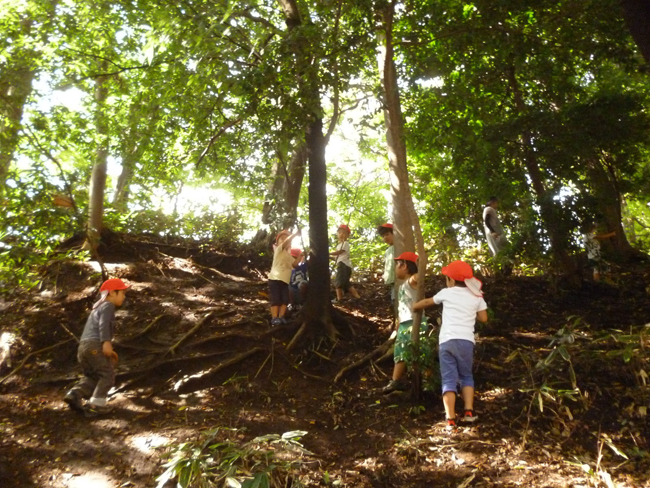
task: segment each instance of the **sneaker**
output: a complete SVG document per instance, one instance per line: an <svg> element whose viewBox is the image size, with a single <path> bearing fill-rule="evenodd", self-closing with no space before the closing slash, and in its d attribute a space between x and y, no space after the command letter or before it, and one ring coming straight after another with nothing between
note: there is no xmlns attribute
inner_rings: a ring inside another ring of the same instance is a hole
<svg viewBox="0 0 650 488"><path fill-rule="evenodd" d="M286 319L284 318L286 317L280 317L278 318L279 322L279 325L286 325L287 323Z"/></svg>
<svg viewBox="0 0 650 488"><path fill-rule="evenodd" d="M478 420L478 416L470 409L464 411L463 422L472 423L476 422Z"/></svg>
<svg viewBox="0 0 650 488"><path fill-rule="evenodd" d="M407 382L402 379L397 380L391 380L386 386L381 389L381 394L387 394L391 393L395 391L404 391L408 388Z"/></svg>
<svg viewBox="0 0 650 488"><path fill-rule="evenodd" d="M282 323L279 317L273 317L271 321L271 326L277 326L282 324Z"/></svg>
<svg viewBox="0 0 650 488"><path fill-rule="evenodd" d="M78 391L74 390L69 390L64 397L63 401L68 404L69 408L78 413L83 413L84 409L83 410L82 400L81 396Z"/></svg>
<svg viewBox="0 0 650 488"><path fill-rule="evenodd" d="M457 429L456 420L454 419L447 419L446 421L447 423L446 428L445 426L447 432L451 433L456 431Z"/></svg>
<svg viewBox="0 0 650 488"><path fill-rule="evenodd" d="M98 416L105 415L113 411L113 407L109 405L98 406L96 405L87 404L84 409L84 413L85 417L90 418L96 417Z"/></svg>

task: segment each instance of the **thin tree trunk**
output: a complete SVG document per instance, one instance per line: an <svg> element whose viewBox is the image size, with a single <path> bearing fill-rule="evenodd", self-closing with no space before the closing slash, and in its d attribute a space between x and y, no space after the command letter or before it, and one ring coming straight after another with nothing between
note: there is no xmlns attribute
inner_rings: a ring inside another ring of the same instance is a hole
<svg viewBox="0 0 650 488"><path fill-rule="evenodd" d="M394 11L394 6L391 1L381 13L383 26L378 32L378 39L380 47L378 58L379 69L384 96L384 113L389 164L389 170L393 211L394 234L395 238L394 244L396 256L405 250L415 250L415 243L412 230L413 226L404 192L408 187L408 174L402 170L407 167L406 156L406 148L403 135L403 121L394 58L392 38L392 23Z"/></svg>
<svg viewBox="0 0 650 488"><path fill-rule="evenodd" d="M90 249L96 252L103 226L104 200L107 172L108 142L109 144L108 121L105 109L105 104L108 94L108 89L105 77L98 77L95 83L95 91L96 113L95 118L97 147L90 185L89 196L89 216L87 232L87 238ZM103 68L106 69L105 62Z"/></svg>
<svg viewBox="0 0 650 488"><path fill-rule="evenodd" d="M306 93L306 99L301 101L305 109L307 124L305 138L309 172L309 208L310 240L311 250L309 263L310 281L306 305L303 310L306 322L315 326L320 325L329 337L334 338L337 334L331 315L330 289L329 252L327 220L327 201L326 188L327 176L325 155L326 143L323 133L322 110L320 100L319 83L317 67L310 64L309 43L306 39L301 42L293 42L296 47L295 56L299 82L302 86L301 92ZM287 27L290 31L299 27L302 23L296 0L278 0L284 14Z"/></svg>
<svg viewBox="0 0 650 488"><path fill-rule="evenodd" d="M385 101L384 111L389 159L389 166L394 217L395 251L397 257L402 251L414 251L417 246L419 256L417 297L418 301L424 298L427 258L418 217L413 202L409 181L406 147L403 128L404 124L401 109L401 104L394 58L392 29L394 14L394 2L389 2L383 12L383 33L380 29L379 39L384 43L384 56L378 56ZM420 326L422 311L413 313L413 322L411 336L416 352L419 348ZM414 398L419 398L421 390L421 379L418 363L412 364Z"/></svg>

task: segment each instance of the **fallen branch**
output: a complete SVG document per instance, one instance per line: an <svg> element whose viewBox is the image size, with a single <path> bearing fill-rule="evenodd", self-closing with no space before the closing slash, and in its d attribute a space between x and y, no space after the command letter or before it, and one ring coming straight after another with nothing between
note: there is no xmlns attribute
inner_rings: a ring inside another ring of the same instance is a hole
<svg viewBox="0 0 650 488"><path fill-rule="evenodd" d="M176 351L186 340L197 332L209 318L211 318L214 312L210 312L201 320L187 333L180 339L177 343L170 347L166 354L170 354L175 355Z"/></svg>
<svg viewBox="0 0 650 488"><path fill-rule="evenodd" d="M76 335L69 330L66 326L59 322L59 325L78 343L81 341L76 337Z"/></svg>
<svg viewBox="0 0 650 488"><path fill-rule="evenodd" d="M384 355L390 348L394 342L394 339L390 339L376 348L371 352L357 361L343 368L338 372L333 381L335 383L345 374L353 369L355 369L364 364L372 359L376 356L380 355Z"/></svg>
<svg viewBox="0 0 650 488"><path fill-rule="evenodd" d="M62 345L72 341L74 339L69 339L60 342L53 345L33 352L28 354L15 369L13 369L10 373L0 380L0 384L4 383L6 380L15 374L21 369L31 357L39 354L56 348Z"/></svg>
<svg viewBox="0 0 650 488"><path fill-rule="evenodd" d="M183 393L193 391L193 389L222 370L239 363L253 355L266 349L260 347L256 347L235 357L234 357L227 361L219 364L218 366L199 376L195 375L189 377L185 380L179 381L174 388L176 392Z"/></svg>

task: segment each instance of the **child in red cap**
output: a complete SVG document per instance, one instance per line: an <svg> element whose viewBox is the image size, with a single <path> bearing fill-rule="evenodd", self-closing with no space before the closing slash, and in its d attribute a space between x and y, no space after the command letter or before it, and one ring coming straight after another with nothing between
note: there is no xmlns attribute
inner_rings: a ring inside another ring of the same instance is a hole
<svg viewBox="0 0 650 488"><path fill-rule="evenodd" d="M83 370L84 378L76 384L66 393L64 400L70 408L84 414L89 418L108 413L113 409L107 403L107 394L114 384L115 379L114 368L118 360L118 354L113 350L112 341L115 330L115 310L122 305L125 299L125 292L129 287L120 278L114 278L105 281L100 288L100 298L94 305L85 325L80 341L77 358ZM90 399L84 407L82 399Z"/></svg>
<svg viewBox="0 0 650 488"><path fill-rule="evenodd" d="M398 291L397 295L399 325L394 347L394 359L395 363L391 381L381 391L384 395L396 391L402 391L407 389L408 385L404 377L407 368L406 361L406 354L411 343L411 331L413 323L412 311L414 303L417 297L417 275L418 271L417 262L418 256L412 252L404 252L395 259L395 274L398 279L403 281ZM426 317L422 316L422 321L420 325L420 332L421 338L426 337L427 328Z"/></svg>
<svg viewBox="0 0 650 488"><path fill-rule="evenodd" d="M292 270L298 263L298 259L293 257L290 252L291 239L299 235L299 231L293 234L286 230L282 230L276 237L272 266L268 276L271 307L271 326L286 324L285 314L289 303L289 284Z"/></svg>
<svg viewBox="0 0 650 488"><path fill-rule="evenodd" d="M448 432L456 429L456 417L455 408L457 389L459 384L464 404L464 412L463 421L474 422L478 419L473 410L474 382L472 371L473 364L474 328L476 320L487 322L487 306L481 291L482 283L474 277L470 265L462 261L455 261L442 268L442 273L445 277L447 288L440 291L434 297L421 300L413 306L413 310L421 310L435 304L443 304L442 323L439 338L439 355L442 386L443 403L445 408Z"/></svg>
<svg viewBox="0 0 650 488"><path fill-rule="evenodd" d="M339 302L343 299L344 293L349 292L355 298L360 298L359 294L355 287L350 282L352 271L352 266L350 258L350 248L347 240L350 234L350 229L346 224L341 224L337 231L337 237L338 241L335 251L330 252L330 256L335 259L336 267L336 273L334 282L336 291L337 301Z"/></svg>

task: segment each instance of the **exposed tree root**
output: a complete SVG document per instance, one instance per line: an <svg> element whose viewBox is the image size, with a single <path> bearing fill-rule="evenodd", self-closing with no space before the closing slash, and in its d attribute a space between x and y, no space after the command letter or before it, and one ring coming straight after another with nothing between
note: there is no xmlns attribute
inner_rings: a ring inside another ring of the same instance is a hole
<svg viewBox="0 0 650 488"><path fill-rule="evenodd" d="M180 393L186 393L197 390L205 381L224 369L225 369L241 362L253 355L266 349L261 347L256 347L248 351L232 358L222 363L202 374L193 375L185 378L177 383L174 388L174 390Z"/></svg>
<svg viewBox="0 0 650 488"><path fill-rule="evenodd" d="M168 349L167 354L175 355L176 351L186 340L197 332L209 318L211 318L214 312L210 312L201 320L187 333L175 344Z"/></svg>
<svg viewBox="0 0 650 488"><path fill-rule="evenodd" d="M335 383L345 374L353 369L355 369L369 361L376 356L381 355L385 355L389 351L391 347L394 342L394 339L390 339L382 344L366 355L357 361L341 369L337 374L334 379Z"/></svg>
<svg viewBox="0 0 650 488"><path fill-rule="evenodd" d="M270 331L266 332L262 334L250 334L244 333L237 331L229 331L222 334L213 336L198 340L187 345L189 347L194 347L207 344L208 343L214 342L235 337L236 338L248 339L254 341L258 339L267 335L270 335Z"/></svg>
<svg viewBox="0 0 650 488"><path fill-rule="evenodd" d="M72 338L60 342L53 345L33 352L28 354L21 362L17 367L13 369L10 373L1 379L0 380L0 384L4 383L6 380L18 372L26 363L31 357L39 354L56 348L62 345L72 341Z"/></svg>
<svg viewBox="0 0 650 488"><path fill-rule="evenodd" d="M307 330L308 326L306 321L304 321L299 329L293 337L286 347L286 351L288 352L292 350L302 338L305 334Z"/></svg>
<svg viewBox="0 0 650 488"><path fill-rule="evenodd" d="M158 316L152 321L143 329L139 332L133 335L126 338L124 339L130 341L141 337L147 334L165 315L166 314L162 314Z"/></svg>

